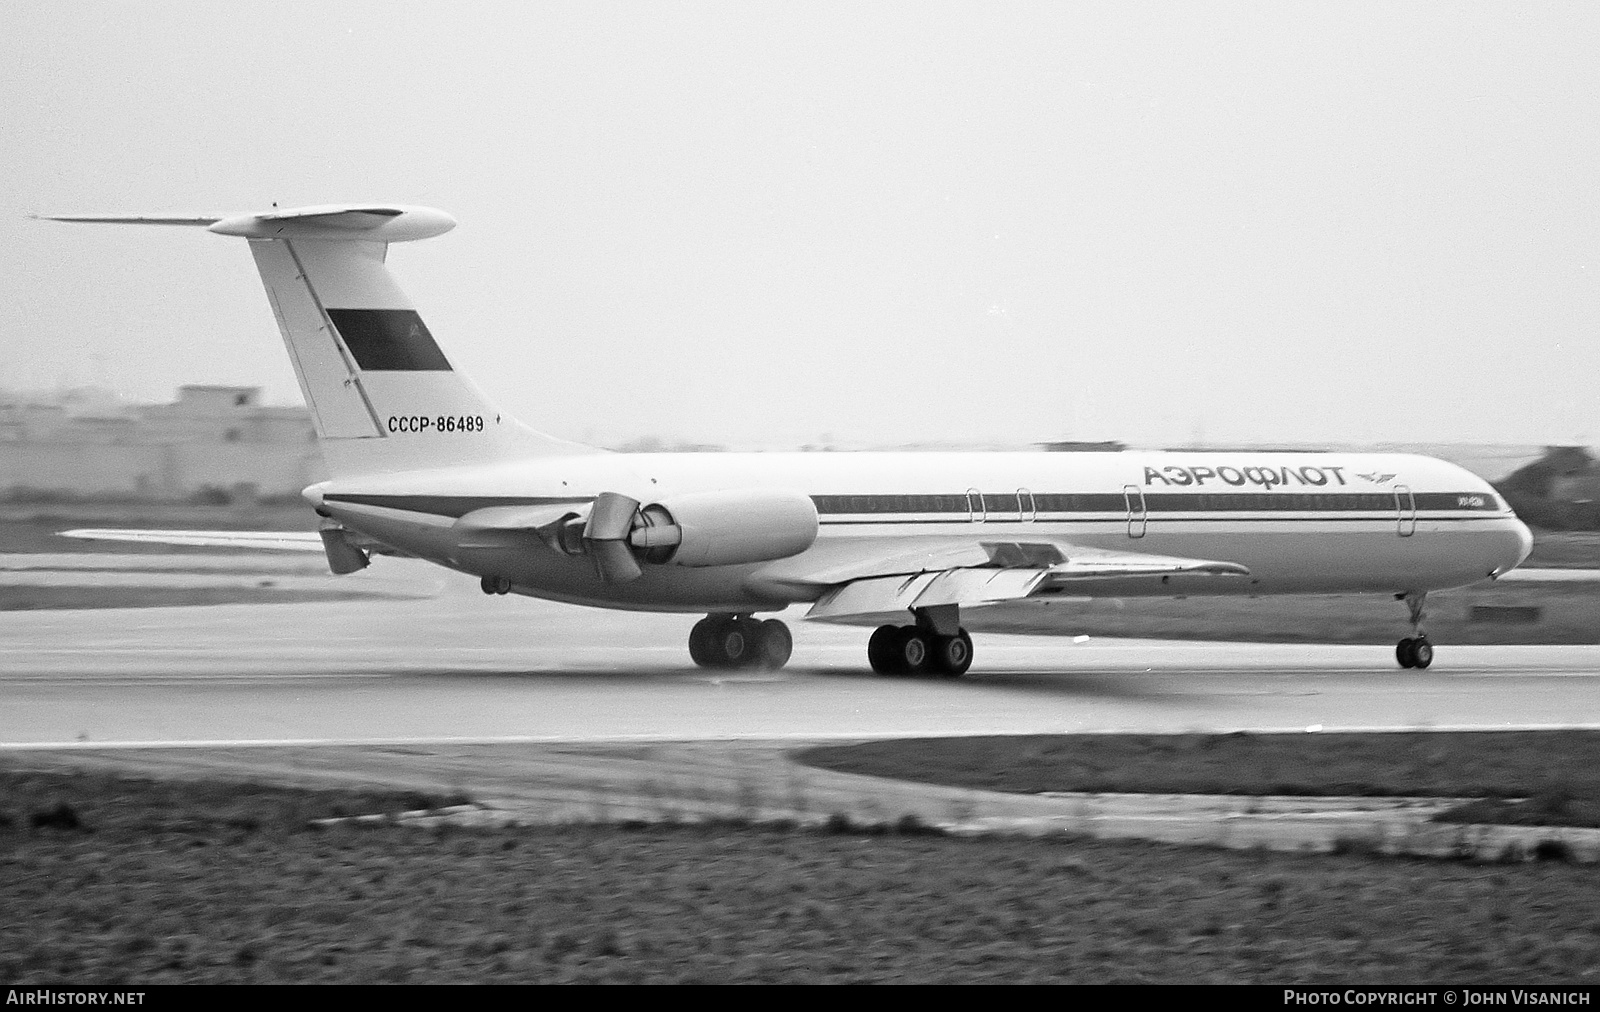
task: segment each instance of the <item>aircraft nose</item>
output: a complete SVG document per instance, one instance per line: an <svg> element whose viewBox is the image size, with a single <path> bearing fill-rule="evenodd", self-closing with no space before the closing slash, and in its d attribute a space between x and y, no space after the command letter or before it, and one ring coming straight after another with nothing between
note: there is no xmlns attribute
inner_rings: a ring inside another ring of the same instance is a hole
<svg viewBox="0 0 1600 1012"><path fill-rule="evenodd" d="M1531 553L1533 546L1533 538L1530 528L1524 523L1519 520L1516 525L1518 544L1518 552L1516 560L1510 568L1514 568L1526 560Z"/></svg>
<svg viewBox="0 0 1600 1012"><path fill-rule="evenodd" d="M1491 577L1497 577L1518 567L1530 555L1533 545L1533 536L1528 526L1519 519L1513 519L1513 529L1507 533L1512 534L1514 540L1506 539L1499 543L1505 553L1500 558L1500 564L1490 573Z"/></svg>

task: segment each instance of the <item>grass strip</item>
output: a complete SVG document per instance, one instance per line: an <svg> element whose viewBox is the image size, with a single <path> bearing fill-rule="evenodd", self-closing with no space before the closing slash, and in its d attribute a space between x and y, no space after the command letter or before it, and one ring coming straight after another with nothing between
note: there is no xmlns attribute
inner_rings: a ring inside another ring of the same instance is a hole
<svg viewBox="0 0 1600 1012"><path fill-rule="evenodd" d="M1446 812L1439 821L1600 827L1600 731L1536 731L1148 735L1144 734L1001 736L891 740L813 748L798 753L797 760L825 769L919 782L1013 793L1102 792L1331 796L1418 796L1484 798L1483 802Z"/></svg>
<svg viewBox="0 0 1600 1012"><path fill-rule="evenodd" d="M19 986L74 979L112 983L445 982L1073 982L1588 982L1600 934L1600 882L1588 868L1553 862L1506 865L1241 852L1054 838L1021 840L720 827L417 829L388 825L311 830L309 818L455 801L408 794L161 782L18 770L12 757L0 784L0 976Z"/></svg>

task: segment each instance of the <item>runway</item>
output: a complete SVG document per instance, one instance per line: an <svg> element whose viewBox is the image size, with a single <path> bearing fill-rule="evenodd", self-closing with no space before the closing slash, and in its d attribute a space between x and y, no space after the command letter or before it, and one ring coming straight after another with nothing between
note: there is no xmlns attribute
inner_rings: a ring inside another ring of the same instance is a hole
<svg viewBox="0 0 1600 1012"><path fill-rule="evenodd" d="M781 672L709 672L692 666L684 644L692 616L604 612L514 597L484 597L470 579L388 559L381 580L413 575L437 597L325 603L2 613L0 621L0 746L325 742L594 742L628 740L824 739L955 734L1395 728L1600 726L1600 646L1438 646L1437 662L1426 672L1400 671L1386 647L1192 643L975 634L977 661L967 677L956 682L875 677L865 669L865 631L792 621L796 644L792 664Z"/></svg>
<svg viewBox="0 0 1600 1012"><path fill-rule="evenodd" d="M807 623L790 613L796 648L789 667L775 673L702 670L690 663L684 641L695 616L605 612L515 597L485 597L470 580L415 563L385 560L353 581L394 597L333 602L0 613L0 758L13 767L94 769L161 777L262 781L309 786L381 786L470 796L476 807L452 817L523 822L718 819L892 823L908 817L955 832L1056 832L1232 846L1327 850L1355 837L1396 853L1497 854L1533 844L1505 827L1448 828L1425 821L1437 802L1358 799L1251 799L1243 811L1211 798L1009 795L843 774L795 764L790 753L807 742L931 735L1600 726L1600 646L1440 646L1433 669L1398 670L1389 647L1194 643L974 633L978 662L960 681L875 677L864 664L866 630ZM1565 846L1585 860L1600 860L1600 831L1565 830ZM139 563L167 581L177 580L168 561Z"/></svg>

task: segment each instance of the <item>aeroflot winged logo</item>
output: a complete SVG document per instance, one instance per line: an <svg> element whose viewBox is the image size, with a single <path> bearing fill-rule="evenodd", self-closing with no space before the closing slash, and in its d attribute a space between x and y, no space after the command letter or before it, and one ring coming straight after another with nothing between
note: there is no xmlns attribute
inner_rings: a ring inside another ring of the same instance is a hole
<svg viewBox="0 0 1600 1012"><path fill-rule="evenodd" d="M1146 466L1144 470L1144 485L1149 486L1157 484L1169 486L1204 486L1211 481L1235 487L1250 485L1266 488L1285 486L1348 486L1344 466L1250 466L1240 467L1182 466L1172 465L1159 468ZM1352 475L1376 484L1384 484L1394 479L1397 475L1374 472Z"/></svg>

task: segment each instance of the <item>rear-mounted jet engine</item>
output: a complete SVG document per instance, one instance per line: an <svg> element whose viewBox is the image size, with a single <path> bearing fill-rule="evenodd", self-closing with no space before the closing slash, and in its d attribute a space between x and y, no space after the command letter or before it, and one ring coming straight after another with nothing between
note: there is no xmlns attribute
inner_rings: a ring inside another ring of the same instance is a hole
<svg viewBox="0 0 1600 1012"><path fill-rule="evenodd" d="M628 582L642 575L642 564L706 567L760 563L789 557L809 549L818 535L818 517L813 501L804 494L777 490L755 489L686 494L647 505L619 493L600 493L586 518L567 520L556 527L550 540L565 553L592 557L601 578L610 583Z"/></svg>

